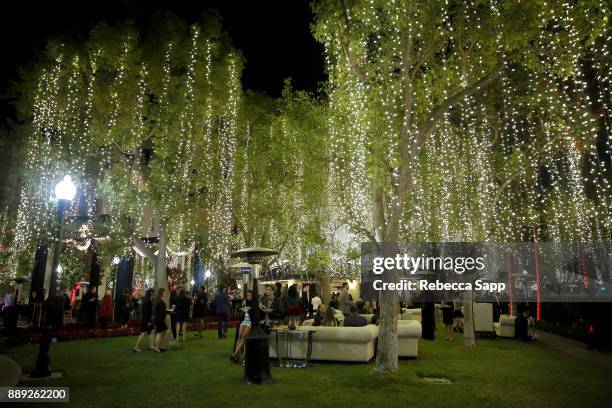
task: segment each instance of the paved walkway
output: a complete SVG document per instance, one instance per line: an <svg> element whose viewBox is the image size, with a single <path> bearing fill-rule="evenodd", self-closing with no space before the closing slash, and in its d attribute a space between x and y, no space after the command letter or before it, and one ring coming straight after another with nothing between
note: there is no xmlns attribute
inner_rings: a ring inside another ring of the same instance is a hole
<svg viewBox="0 0 612 408"><path fill-rule="evenodd" d="M8 387L15 386L19 381L22 373L22 369L16 361L4 354L0 354L0 387Z"/></svg>
<svg viewBox="0 0 612 408"><path fill-rule="evenodd" d="M576 357L585 360L589 361L612 370L612 354L607 352L600 352L587 349L585 344L578 341L539 330L534 330L538 340L537 341L545 346Z"/></svg>

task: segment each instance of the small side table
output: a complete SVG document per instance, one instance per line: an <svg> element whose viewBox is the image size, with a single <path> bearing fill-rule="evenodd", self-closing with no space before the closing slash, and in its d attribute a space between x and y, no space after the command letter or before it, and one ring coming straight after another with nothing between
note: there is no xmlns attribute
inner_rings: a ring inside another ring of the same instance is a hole
<svg viewBox="0 0 612 408"><path fill-rule="evenodd" d="M312 352L312 342L313 334L317 331L311 330L290 330L287 328L277 328L272 330L275 331L276 350L280 368L306 368L310 366L310 360ZM302 358L293 357L293 343L296 341L301 341L305 342L306 348L306 355ZM279 347L279 338L285 338L286 351L284 359L281 355Z"/></svg>

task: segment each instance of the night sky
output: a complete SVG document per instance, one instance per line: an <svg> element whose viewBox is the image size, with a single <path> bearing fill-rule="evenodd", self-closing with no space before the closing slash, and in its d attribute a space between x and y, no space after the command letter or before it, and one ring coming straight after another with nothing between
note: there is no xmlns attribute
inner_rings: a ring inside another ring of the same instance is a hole
<svg viewBox="0 0 612 408"><path fill-rule="evenodd" d="M0 40L2 51L2 63L0 67L0 92L4 91L9 80L16 78L19 66L35 59L36 51L43 48L48 38L56 34L86 36L90 28L102 21L114 23L126 20L133 20L139 29L145 29L152 15L160 11L172 12L190 23L199 21L202 13L208 9L216 9L220 12L224 29L228 32L236 47L241 49L247 60L243 77L243 86L248 89L266 92L272 96L280 95L285 78L291 77L295 89L316 91L324 78L322 47L312 37L309 26L313 19L309 4L311 0L268 0L264 1L214 0L197 1L169 0L77 1L73 0L39 1L20 0L13 2L5 2L0 10ZM2 122L10 113L7 101L3 100L1 110Z"/></svg>

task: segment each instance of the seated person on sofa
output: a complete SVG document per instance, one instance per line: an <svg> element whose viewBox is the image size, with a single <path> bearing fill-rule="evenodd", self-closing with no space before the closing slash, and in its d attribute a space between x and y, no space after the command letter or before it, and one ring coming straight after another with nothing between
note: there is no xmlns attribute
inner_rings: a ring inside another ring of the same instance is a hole
<svg viewBox="0 0 612 408"><path fill-rule="evenodd" d="M316 312L314 315L313 320L313 326L320 326L322 323L325 317L325 313L327 309L326 305L324 303L320 303Z"/></svg>
<svg viewBox="0 0 612 408"><path fill-rule="evenodd" d="M365 303L360 297L356 302L357 310L359 314L366 314L365 309Z"/></svg>
<svg viewBox="0 0 612 408"><path fill-rule="evenodd" d="M374 312L374 314L371 319L371 324L379 325L380 314L380 310L377 308Z"/></svg>
<svg viewBox="0 0 612 408"><path fill-rule="evenodd" d="M345 317L343 325L345 327L362 327L367 325L367 321L364 317L357 314L357 308L355 305L351 305L350 308L350 313L349 315Z"/></svg>
<svg viewBox="0 0 612 408"><path fill-rule="evenodd" d="M338 326L338 323L335 316L335 310L331 307L330 307L326 309L323 320L321 323L321 326L329 326L333 327Z"/></svg>

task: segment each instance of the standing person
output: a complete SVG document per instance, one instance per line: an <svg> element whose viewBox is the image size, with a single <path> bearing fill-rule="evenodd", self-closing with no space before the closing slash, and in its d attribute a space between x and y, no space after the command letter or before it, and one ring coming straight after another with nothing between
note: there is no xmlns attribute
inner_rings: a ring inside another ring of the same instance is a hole
<svg viewBox="0 0 612 408"><path fill-rule="evenodd" d="M32 298L31 302L32 308L32 323L34 327L39 327L41 322L42 311L43 295L38 293L35 289L32 292Z"/></svg>
<svg viewBox="0 0 612 408"><path fill-rule="evenodd" d="M155 345L155 331L153 323L153 306L152 297L154 290L153 288L149 288L146 292L141 305L141 332L133 349L136 353L141 351L139 346L145 334L149 334L150 346L149 348L152 350L156 350Z"/></svg>
<svg viewBox="0 0 612 408"><path fill-rule="evenodd" d="M336 308L338 307L337 301L337 297L336 293L331 292L330 300L327 306L329 307Z"/></svg>
<svg viewBox="0 0 612 408"><path fill-rule="evenodd" d="M306 291L302 291L302 302L301 306L303 313L303 315L304 319L307 315L311 315L313 313L310 309L310 302L308 298L308 295Z"/></svg>
<svg viewBox="0 0 612 408"><path fill-rule="evenodd" d="M289 327L292 329L297 328L296 321L302 313L301 302L297 289L297 285L293 285L289 287L285 296L284 307L284 312L285 316L289 316Z"/></svg>
<svg viewBox="0 0 612 408"><path fill-rule="evenodd" d="M85 322L85 327L89 329L94 329L95 327L96 316L98 299L97 296L97 289L95 286L91 286L88 291L82 298L81 306Z"/></svg>
<svg viewBox="0 0 612 408"><path fill-rule="evenodd" d="M130 310L131 308L131 314L130 319L139 320L141 320L140 312L141 310L141 299L136 295L136 291L131 295L130 299L131 303Z"/></svg>
<svg viewBox="0 0 612 408"><path fill-rule="evenodd" d="M132 302L131 304L130 288L124 288L122 294L118 300L118 311L119 317L118 315L119 323L121 328L127 328L131 310Z"/></svg>
<svg viewBox="0 0 612 408"><path fill-rule="evenodd" d="M464 316L462 310L463 303L461 302L454 302L454 306L453 315L455 322L455 326L453 330L457 332L463 333L464 330L463 325L463 320Z"/></svg>
<svg viewBox="0 0 612 408"><path fill-rule="evenodd" d="M443 322L445 326L446 330L447 337L447 341L453 341L453 323L454 319L453 314L454 311L453 302L443 302L441 308L442 308Z"/></svg>
<svg viewBox="0 0 612 408"><path fill-rule="evenodd" d="M176 333L176 313L172 312L174 313L170 313L170 326L171 342L178 340L178 333ZM172 289L170 292L169 303L170 309L175 310L178 294L176 289Z"/></svg>
<svg viewBox="0 0 612 408"><path fill-rule="evenodd" d="M4 302L4 323L5 329L10 330L15 330L17 325L17 314L15 294L15 288L11 287L10 291L5 295Z"/></svg>
<svg viewBox="0 0 612 408"><path fill-rule="evenodd" d="M312 312L312 316L318 312L319 306L322 302L321 298L320 298L316 292L314 294L313 292L313 297L311 299Z"/></svg>
<svg viewBox="0 0 612 408"><path fill-rule="evenodd" d="M282 309L282 305L280 299L276 297L276 293L274 288L272 286L268 286L266 290L267 292L267 296L262 306L262 312L266 314L266 324L276 325L283 318Z"/></svg>
<svg viewBox="0 0 612 408"><path fill-rule="evenodd" d="M195 301L193 313L193 317L198 320L199 326L199 330L196 336L198 337L202 337L202 330L205 324L205 319L207 311L208 305L208 296L205 290L204 286L201 286L196 298Z"/></svg>
<svg viewBox="0 0 612 408"><path fill-rule="evenodd" d="M221 339L227 337L229 314L230 300L228 296L225 292L223 285L220 285L218 293L215 296L213 301L215 313L217 321L218 338ZM223 325L223 331L221 330Z"/></svg>
<svg viewBox="0 0 612 408"><path fill-rule="evenodd" d="M167 308L166 304L163 299L163 297L165 290L164 288L159 288L155 299L154 308L153 318L155 327L155 335L154 352L163 352L167 349L160 347L164 342L167 332L168 328L166 324L166 318Z"/></svg>
<svg viewBox="0 0 612 408"><path fill-rule="evenodd" d="M186 341L186 323L189 319L190 310L191 306L191 298L187 294L186 289L181 289L176 301L175 315L176 315L176 336L177 342L182 333L183 341Z"/></svg>
<svg viewBox="0 0 612 408"><path fill-rule="evenodd" d="M249 311L254 305L253 291L249 289L246 293L245 298L242 304L242 311L240 324L237 329L237 340L235 345L234 350L230 358L234 362L239 362L242 349L246 341L246 339L251 332L252 323L250 318Z"/></svg>
<svg viewBox="0 0 612 408"><path fill-rule="evenodd" d="M100 305L98 313L99 321L103 330L107 330L108 322L112 320L113 314L113 304L110 290L106 290L105 294Z"/></svg>
<svg viewBox="0 0 612 408"><path fill-rule="evenodd" d="M353 302L348 291L348 283L344 282L338 298L339 306L339 308L345 316L349 315L350 313L350 307L353 303Z"/></svg>

